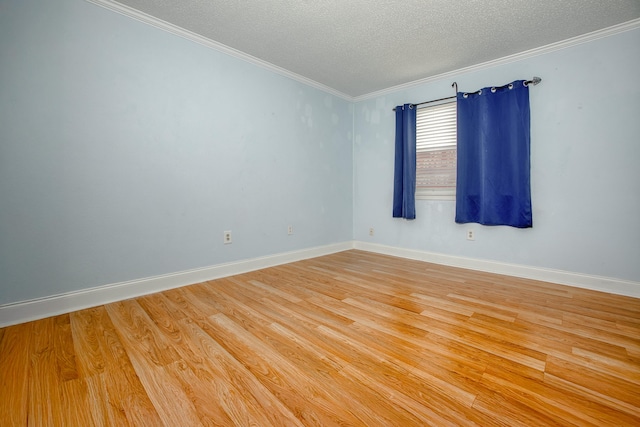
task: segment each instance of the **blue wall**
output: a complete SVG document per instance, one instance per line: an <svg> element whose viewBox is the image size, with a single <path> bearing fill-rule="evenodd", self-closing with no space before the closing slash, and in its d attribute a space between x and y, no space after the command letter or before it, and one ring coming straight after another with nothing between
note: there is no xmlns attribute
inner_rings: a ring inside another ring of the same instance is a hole
<svg viewBox="0 0 640 427"><path fill-rule="evenodd" d="M352 240L352 103L256 66L83 1L0 1L0 6L0 265L0 304L36 298L107 284ZM223 245L223 230L233 230L233 245ZM287 225L294 225L294 235L287 236Z"/></svg>
<svg viewBox="0 0 640 427"><path fill-rule="evenodd" d="M354 234L356 240L428 252L635 281L640 282L640 104L640 30L636 29L568 48L518 61L462 73L361 101L355 105L354 132ZM531 89L532 182L533 228L524 230L511 228L455 224L455 201L417 201L417 218L414 222L391 218L394 149L393 144L394 125L393 106L410 102L419 102L453 95L452 82L456 80L461 91L474 91L485 86L500 85L521 78L530 78L535 75L542 77L543 83ZM467 241L465 231L470 228L475 230L475 241ZM368 236L369 227L375 227L375 237Z"/></svg>

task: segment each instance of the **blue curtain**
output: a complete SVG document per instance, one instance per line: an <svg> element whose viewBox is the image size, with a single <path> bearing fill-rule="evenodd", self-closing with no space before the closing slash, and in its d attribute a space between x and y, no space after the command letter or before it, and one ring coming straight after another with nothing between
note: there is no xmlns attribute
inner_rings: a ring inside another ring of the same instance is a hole
<svg viewBox="0 0 640 427"><path fill-rule="evenodd" d="M456 223L478 223L486 225L506 225L521 228L532 227L532 214L530 188L530 126L529 89L522 79L505 86L496 88L484 88L477 92L465 94L458 92L457 97L457 160Z"/></svg>
<svg viewBox="0 0 640 427"><path fill-rule="evenodd" d="M393 218L415 219L415 197L416 175L416 108L410 104L395 107L396 117L395 162L394 179Z"/></svg>

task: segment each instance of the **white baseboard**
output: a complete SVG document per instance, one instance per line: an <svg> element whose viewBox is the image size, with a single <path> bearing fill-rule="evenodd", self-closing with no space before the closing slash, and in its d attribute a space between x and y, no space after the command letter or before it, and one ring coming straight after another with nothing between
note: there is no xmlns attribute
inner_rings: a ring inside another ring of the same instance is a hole
<svg viewBox="0 0 640 427"><path fill-rule="evenodd" d="M0 327L31 321L96 306L175 288L274 266L348 250L353 248L353 241L283 253L180 272L101 286L78 291L8 304L0 305Z"/></svg>
<svg viewBox="0 0 640 427"><path fill-rule="evenodd" d="M456 256L402 248L370 243L359 241L355 241L353 245L355 249L439 264L499 274L560 284L626 296L640 298L640 282L629 281L618 279L557 270L478 259L461 257Z"/></svg>
<svg viewBox="0 0 640 427"><path fill-rule="evenodd" d="M588 275L578 273L455 256L357 241L349 241L340 243L217 265L197 269L101 286L88 289L8 304L0 305L0 327L26 322L153 293L188 285L288 263L354 249L463 268L555 283L633 297L640 298L640 283L612 278Z"/></svg>

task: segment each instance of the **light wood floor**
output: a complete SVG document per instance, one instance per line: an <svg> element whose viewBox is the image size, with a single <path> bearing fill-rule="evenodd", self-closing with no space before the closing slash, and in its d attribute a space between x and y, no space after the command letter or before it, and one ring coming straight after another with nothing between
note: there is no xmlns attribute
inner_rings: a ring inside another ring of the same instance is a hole
<svg viewBox="0 0 640 427"><path fill-rule="evenodd" d="M182 426L212 425L229 426L346 426L547 426L640 426L640 300L539 282L481 273L356 251L348 251L0 329L0 426L89 426L93 425Z"/></svg>

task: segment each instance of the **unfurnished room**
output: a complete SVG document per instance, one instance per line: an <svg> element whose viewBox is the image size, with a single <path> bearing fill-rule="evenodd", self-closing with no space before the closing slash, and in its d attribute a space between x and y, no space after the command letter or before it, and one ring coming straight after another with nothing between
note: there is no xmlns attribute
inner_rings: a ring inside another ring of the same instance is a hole
<svg viewBox="0 0 640 427"><path fill-rule="evenodd" d="M640 426L640 17L640 0L333 1L143 0L0 0L0 426Z"/></svg>

